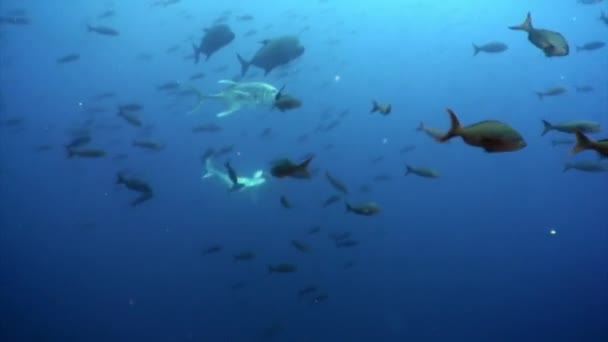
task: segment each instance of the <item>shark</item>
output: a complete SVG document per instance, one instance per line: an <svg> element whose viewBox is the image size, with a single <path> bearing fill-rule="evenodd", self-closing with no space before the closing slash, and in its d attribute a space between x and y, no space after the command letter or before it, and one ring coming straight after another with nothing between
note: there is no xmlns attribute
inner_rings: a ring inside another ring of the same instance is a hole
<svg viewBox="0 0 608 342"><path fill-rule="evenodd" d="M208 178L215 177L227 186L229 191L243 191L249 189L258 187L264 184L266 181L263 170L256 170L251 177L237 176L237 182L239 186L236 190L234 187L234 183L231 179L229 174L223 170L219 169L214 165L211 157L205 158L205 169L203 172L202 178L203 180Z"/></svg>
<svg viewBox="0 0 608 342"><path fill-rule="evenodd" d="M191 89L197 94L198 98L196 106L189 113L197 111L206 99L222 101L227 108L223 111L215 115L219 118L224 117L232 114L238 111L244 107L259 106L266 106L270 107L274 104L279 93L279 89L268 83L260 82L238 82L230 80L220 80L218 83L225 86L224 90L218 93L210 95L206 95L195 88Z"/></svg>

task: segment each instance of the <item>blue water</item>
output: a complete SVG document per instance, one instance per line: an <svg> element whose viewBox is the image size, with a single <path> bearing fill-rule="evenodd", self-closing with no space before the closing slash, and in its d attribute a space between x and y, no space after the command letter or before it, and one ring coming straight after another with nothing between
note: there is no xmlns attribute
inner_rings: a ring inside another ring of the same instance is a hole
<svg viewBox="0 0 608 342"><path fill-rule="evenodd" d="M541 119L558 122L573 119L595 120L608 127L608 49L577 53L574 46L608 37L608 27L597 19L608 4L580 5L575 0L551 1L358 1L182 1L174 5L151 7L152 1L0 1L0 15L21 8L31 20L30 26L0 25L0 119L23 118L22 122L0 125L0 341L608 341L608 274L607 173L561 172L565 160L596 160L592 151L569 158L567 146L551 147L551 139L570 137L554 131L541 138ZM263 107L250 108L218 120L214 115L223 107L211 101L189 116L193 98L177 98L155 89L160 84L175 80L213 94L222 89L217 80L231 79L241 71L235 53L251 58L262 39L297 33L306 49L304 56L266 76L254 68L249 79L282 86L303 101L303 107L283 113ZM268 172L270 160L285 157L297 160L310 153L316 155L310 168L320 170L311 180L270 178L258 189L231 194L217 178L200 179L204 169L199 157L206 148L232 145L235 151L218 159L218 164L229 159L239 173ZM443 130L449 125L445 107L453 108L465 125L489 118L505 121L521 132L529 146L514 153L487 154L456 139L441 145L415 130L420 121ZM559 30L573 49L568 57L547 58L520 33L506 28L521 22L530 10L536 27ZM226 10L232 11L227 22L237 38L205 63L185 59L206 28ZM350 187L349 202L377 201L383 211L373 218L346 214L342 202L323 209L320 203L335 192L322 175L327 169ZM89 122L94 147L106 149L108 156L99 159L67 158L62 146L71 140L70 131ZM153 186L155 198L134 208L128 204L138 195L114 183L116 173L125 169ZM141 102L144 128L133 127L115 115L118 103ZM504 41L510 48L502 54L473 56L471 44L494 40ZM438 169L442 177L432 180L403 175L406 163ZM351 248L336 248L327 234L350 231L361 244ZM131 140L144 137L167 144L160 153L133 148ZM292 274L267 274L267 264L296 263L299 270ZM116 38L86 32L86 24L110 26L121 32ZM539 101L534 92L556 86L568 86L568 93ZM390 116L368 114L372 99L393 104ZM329 297L319 304L297 292L310 284ZM213 122L223 127L220 133L193 134L192 126ZM232 255L244 250L255 251L255 260L234 263ZM305 255L289 245L293 238L307 243L313 250ZM314 131L320 122L326 124L338 118L341 124L327 133ZM58 65L55 59L70 53L80 53L80 61ZM92 96L110 90L117 95L114 99L93 101ZM575 93L574 85L593 85L593 93ZM278 204L283 194L295 205L289 211ZM96 19L107 8L116 10L114 18ZM108 111L90 115L85 108L101 106ZM187 81L196 71L207 74L202 80ZM273 130L270 140L258 136L268 126ZM223 250L207 255L201 253L215 244ZM373 182L376 175L389 175L390 181ZM243 13L255 16L253 21L236 20ZM415 150L401 154L401 147L415 144ZM319 234L308 235L309 228L321 226ZM251 28L259 32L250 38L243 35ZM301 134L309 134L308 141L297 142ZM374 165L370 161L380 155L385 159ZM177 52L165 51L178 44Z"/></svg>

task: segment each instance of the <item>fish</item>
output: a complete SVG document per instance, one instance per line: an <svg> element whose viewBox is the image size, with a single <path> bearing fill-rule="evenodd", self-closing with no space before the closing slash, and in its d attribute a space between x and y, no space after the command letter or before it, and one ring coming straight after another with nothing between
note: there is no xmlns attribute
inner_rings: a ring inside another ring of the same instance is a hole
<svg viewBox="0 0 608 342"><path fill-rule="evenodd" d="M199 72L197 73L196 73L192 75L191 74L190 80L193 81L191 80L196 80L204 78L206 76L205 73Z"/></svg>
<svg viewBox="0 0 608 342"><path fill-rule="evenodd" d="M436 178L440 177L440 173L437 171L433 169L425 167L414 167L406 164L406 170L405 175L414 174L422 177L429 178Z"/></svg>
<svg viewBox="0 0 608 342"><path fill-rule="evenodd" d="M332 233L327 236L335 242L337 241L350 239L352 237L352 233L347 231L343 232L337 233Z"/></svg>
<svg viewBox="0 0 608 342"><path fill-rule="evenodd" d="M576 154L584 150L593 150L600 154L600 155L604 157L608 157L608 139L594 140L586 136L583 132L577 130L575 131L576 141L575 145L570 151L570 155Z"/></svg>
<svg viewBox="0 0 608 342"><path fill-rule="evenodd" d="M117 13L113 10L107 10L101 13L96 17L99 19L104 19L112 17Z"/></svg>
<svg viewBox="0 0 608 342"><path fill-rule="evenodd" d="M133 146L141 148L156 151L160 151L166 146L163 144L155 141L149 140L133 140L132 143Z"/></svg>
<svg viewBox="0 0 608 342"><path fill-rule="evenodd" d="M534 93L539 97L539 100L541 100L546 96L556 96L561 95L567 92L567 88L559 86L557 87L550 88L544 91L540 91Z"/></svg>
<svg viewBox="0 0 608 342"><path fill-rule="evenodd" d="M479 52L492 53L500 53L505 51L509 48L508 47L505 43L501 42L494 41L492 42L486 43L481 45L477 45L473 42L472 44L474 51L473 57L474 56L476 56Z"/></svg>
<svg viewBox="0 0 608 342"><path fill-rule="evenodd" d="M101 149L92 148L84 149L77 149L66 146L65 148L67 153L67 158L77 157L82 158L98 158L105 157L106 155L106 151Z"/></svg>
<svg viewBox="0 0 608 342"><path fill-rule="evenodd" d="M585 86L575 86L576 92L583 93L589 93L594 91L595 90L593 86L588 86L583 85Z"/></svg>
<svg viewBox="0 0 608 342"><path fill-rule="evenodd" d="M122 110L119 109L119 110L117 115L125 120L130 124L133 126L137 127L141 127L142 126L142 122L141 121L135 114Z"/></svg>
<svg viewBox="0 0 608 342"><path fill-rule="evenodd" d="M533 27L531 15L529 11L523 23L519 25L509 26L509 29L524 31L528 34L528 40L535 46L543 51L546 57L552 57L567 56L569 53L569 46L564 36L560 33L555 31L544 29L537 29Z"/></svg>
<svg viewBox="0 0 608 342"><path fill-rule="evenodd" d="M281 206L287 209L290 209L294 207L292 205L285 195L282 195L280 198L280 202Z"/></svg>
<svg viewBox="0 0 608 342"><path fill-rule="evenodd" d="M252 59L248 61L243 58L240 54L236 54L241 66L241 76L245 76L248 70L252 65L263 69L266 76L274 69L279 66L284 65L298 58L303 55L305 49L300 42L298 36L290 36L288 35L262 41L262 47L257 51Z"/></svg>
<svg viewBox="0 0 608 342"><path fill-rule="evenodd" d="M335 245L337 248L348 247L353 247L358 245L359 243L359 241L358 240L350 239L341 239L343 240L339 240L335 241Z"/></svg>
<svg viewBox="0 0 608 342"><path fill-rule="evenodd" d="M559 123L557 124L553 124L545 120L541 120L544 126L543 132L541 134L542 137L547 133L553 130L565 133L573 133L578 130L584 133L593 133L598 132L602 129L600 124L594 121L584 120L575 120Z"/></svg>
<svg viewBox="0 0 608 342"><path fill-rule="evenodd" d="M172 91L178 89L180 89L179 88L181 84L179 81L170 81L165 83L164 83L156 87L157 90L166 91Z"/></svg>
<svg viewBox="0 0 608 342"><path fill-rule="evenodd" d="M577 0L577 3L585 5L591 5L600 3L604 0Z"/></svg>
<svg viewBox="0 0 608 342"><path fill-rule="evenodd" d="M56 62L59 64L64 64L77 61L80 59L80 55L76 53L71 53L59 58L58 58Z"/></svg>
<svg viewBox="0 0 608 342"><path fill-rule="evenodd" d="M310 285L306 287L301 289L298 291L298 295L301 297L309 295L314 293L318 291L317 287L313 285Z"/></svg>
<svg viewBox="0 0 608 342"><path fill-rule="evenodd" d="M242 35L245 37L250 37L256 35L258 31L254 29L251 29L249 30Z"/></svg>
<svg viewBox="0 0 608 342"><path fill-rule="evenodd" d="M230 191L238 191L242 189L245 185L245 184L239 182L239 178L235 170L231 165L230 162L227 161L224 165L227 171L228 175L229 178L232 183L232 185L230 189Z"/></svg>
<svg viewBox="0 0 608 342"><path fill-rule="evenodd" d="M325 177L332 187L338 191L346 195L347 194L349 193L348 188L342 181L335 177L330 174L328 170L325 173Z"/></svg>
<svg viewBox="0 0 608 342"><path fill-rule="evenodd" d="M224 248L220 245L213 245L204 249L201 253L203 255L207 255L216 253L221 251Z"/></svg>
<svg viewBox="0 0 608 342"><path fill-rule="evenodd" d="M134 207L153 198L154 196L154 192L152 188L149 184L142 180L136 178L132 178L126 177L122 172L118 172L116 176L116 184L121 184L126 186L126 188L132 191L140 193L140 196L133 200L130 204L133 208Z"/></svg>
<svg viewBox="0 0 608 342"><path fill-rule="evenodd" d="M424 132L429 136L434 139L436 139L440 138L445 135L446 132L444 130L428 127L422 122L421 121L419 125L415 131Z"/></svg>
<svg viewBox="0 0 608 342"><path fill-rule="evenodd" d="M119 110L124 111L137 112L142 110L144 106L137 103L128 103L126 104L120 105L118 106Z"/></svg>
<svg viewBox="0 0 608 342"><path fill-rule="evenodd" d="M482 148L489 153L518 151L526 147L527 144L519 132L510 126L500 121L494 120L486 120L467 126L463 127L453 110L448 108L447 111L450 117L451 123L451 127L445 135L436 141L445 142L457 136L461 137L466 144Z"/></svg>
<svg viewBox="0 0 608 342"><path fill-rule="evenodd" d="M194 44L192 44L194 55L194 61L196 65L199 61L201 54L205 56L205 60L208 61L211 56L218 51L229 44L235 39L235 35L227 24L219 24L214 26L204 29L205 33L201 40L201 42L198 47Z"/></svg>
<svg viewBox="0 0 608 342"><path fill-rule="evenodd" d="M119 36L120 34L118 31L112 28L103 26L96 26L87 25L87 28L88 32L93 32L101 35L110 36Z"/></svg>
<svg viewBox="0 0 608 342"><path fill-rule="evenodd" d="M250 21L254 20L254 16L249 14L246 14L238 16L235 18L239 21Z"/></svg>
<svg viewBox="0 0 608 342"><path fill-rule="evenodd" d="M592 161L586 161L566 162L564 163L563 172L565 172L571 169L575 169L580 171L589 172L608 172L608 163L604 163L596 160Z"/></svg>
<svg viewBox="0 0 608 342"><path fill-rule="evenodd" d="M273 108L277 108L279 111L283 112L301 107L303 103L299 99L287 94L282 94L284 87L279 91L275 97L275 100L273 104Z"/></svg>
<svg viewBox="0 0 608 342"><path fill-rule="evenodd" d="M280 178L290 177L295 178L311 178L311 174L308 168L314 157L315 156L311 156L306 159L298 164L294 163L288 159L280 159L273 162L271 166L271 173L273 177Z"/></svg>
<svg viewBox="0 0 608 342"><path fill-rule="evenodd" d="M586 51L591 51L600 49L606 46L606 43L602 41L592 41L594 42L589 42L580 46L576 47L577 52Z"/></svg>
<svg viewBox="0 0 608 342"><path fill-rule="evenodd" d="M268 265L268 271L270 274L275 273L292 273L297 271L297 266L294 264L283 263L279 264L273 265Z"/></svg>
<svg viewBox="0 0 608 342"><path fill-rule="evenodd" d="M377 101L373 100L372 103L372 108L369 113L373 113L377 112L385 116L391 113L393 107L389 104L379 104Z"/></svg>
<svg viewBox="0 0 608 342"><path fill-rule="evenodd" d="M416 146L411 144L410 145L406 145L401 148L399 152L401 153L399 154L404 154L415 150L416 148Z"/></svg>
<svg viewBox="0 0 608 342"><path fill-rule="evenodd" d="M300 241L296 240L291 240L291 245L299 251L303 253L309 253L311 250L311 248L306 244Z"/></svg>
<svg viewBox="0 0 608 342"><path fill-rule="evenodd" d="M248 251L244 251L237 254L233 255L233 259L235 262L238 261L249 261L254 259L256 255L255 254L254 252Z"/></svg>
<svg viewBox="0 0 608 342"><path fill-rule="evenodd" d="M221 126L211 123L207 124L204 124L196 126L192 129L193 134L194 133L216 133L222 131L223 129Z"/></svg>
<svg viewBox="0 0 608 342"><path fill-rule="evenodd" d="M338 195L334 195L330 196L322 202L322 207L325 208L333 204L338 203L341 199L342 198Z"/></svg>
<svg viewBox="0 0 608 342"><path fill-rule="evenodd" d="M327 301L328 297L329 298L328 294L324 293L322 293L315 296L311 299L311 303L319 303Z"/></svg>
<svg viewBox="0 0 608 342"><path fill-rule="evenodd" d="M608 25L608 15L603 11L602 11L600 16L599 19L601 21L605 24Z"/></svg>
<svg viewBox="0 0 608 342"><path fill-rule="evenodd" d="M317 226L315 226L311 227L308 231L308 235L312 235L316 234L320 232L321 228L318 224Z"/></svg>
<svg viewBox="0 0 608 342"><path fill-rule="evenodd" d="M221 118L232 114L247 106L266 106L271 107L274 103L279 90L271 84L262 82L237 82L229 80L221 80L217 83L227 86L224 90L218 93L211 95L203 95L198 89L192 88L196 93L198 98L197 103L190 113L197 111L203 103L205 99L217 100L223 102L226 107L224 111L216 114L216 117Z"/></svg>
<svg viewBox="0 0 608 342"><path fill-rule="evenodd" d="M85 135L86 136L82 136L76 137L69 142L65 147L71 149L77 148L87 144L93 139L89 136Z"/></svg>
<svg viewBox="0 0 608 342"><path fill-rule="evenodd" d="M0 16L0 24L9 24L17 26L26 26L28 25L32 22L29 18L21 16Z"/></svg>
<svg viewBox="0 0 608 342"><path fill-rule="evenodd" d="M379 214L381 211L380 207L374 202L369 202L353 206L347 202L345 204L346 212L364 216L373 216Z"/></svg>

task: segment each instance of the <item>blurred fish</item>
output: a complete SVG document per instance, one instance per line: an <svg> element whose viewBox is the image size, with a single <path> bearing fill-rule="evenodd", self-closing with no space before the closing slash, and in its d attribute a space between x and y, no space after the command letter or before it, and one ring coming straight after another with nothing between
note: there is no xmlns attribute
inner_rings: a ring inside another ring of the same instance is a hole
<svg viewBox="0 0 608 342"><path fill-rule="evenodd" d="M297 271L297 267L295 264L281 263L283 264L272 265L268 265L268 270L270 274L275 273L292 273L296 271Z"/></svg>
<svg viewBox="0 0 608 342"><path fill-rule="evenodd" d="M64 64L77 61L80 59L80 55L76 53L71 53L57 59L57 63L60 64Z"/></svg>
<svg viewBox="0 0 608 342"><path fill-rule="evenodd" d="M101 13L96 17L99 19L104 19L112 17L117 13L113 10L107 10Z"/></svg>
<svg viewBox="0 0 608 342"><path fill-rule="evenodd" d="M30 24L31 22L29 18L20 16L10 16L8 17L4 16L0 16L0 25L3 24L8 24L18 26L25 26Z"/></svg>
<svg viewBox="0 0 608 342"><path fill-rule="evenodd" d="M369 113L373 113L378 112L386 116L387 115L391 113L392 107L390 104L379 104L377 101L373 100L372 103L372 108Z"/></svg>
<svg viewBox="0 0 608 342"><path fill-rule="evenodd" d="M179 89L179 88L181 84L179 81L170 81L156 87L157 90L166 91L171 91Z"/></svg>
<svg viewBox="0 0 608 342"><path fill-rule="evenodd" d="M167 53L172 53L177 52L180 48L180 46L178 45L173 45L171 46L164 51Z"/></svg>
<svg viewBox="0 0 608 342"><path fill-rule="evenodd" d="M87 144L93 139L90 136L86 135L82 136L76 137L69 142L65 147L71 149L77 148Z"/></svg>
<svg viewBox="0 0 608 342"><path fill-rule="evenodd" d="M323 201L321 206L324 208L325 208L340 201L341 199L342 198L338 195L332 195Z"/></svg>
<svg viewBox="0 0 608 342"><path fill-rule="evenodd" d="M425 167L414 167L406 164L406 170L405 175L414 174L422 177L429 178L437 178L441 175L440 174L439 172L433 169Z"/></svg>
<svg viewBox="0 0 608 342"><path fill-rule="evenodd" d="M417 146L409 144L411 145L406 145L401 148L400 150L400 154L404 154L412 151L415 150L416 147Z"/></svg>
<svg viewBox="0 0 608 342"><path fill-rule="evenodd" d="M326 170L325 175L325 176L328 181L333 188L344 194L348 194L348 189L344 182L333 176L327 171Z"/></svg>
<svg viewBox="0 0 608 342"><path fill-rule="evenodd" d="M311 303L321 303L327 301L328 297L329 297L328 294L324 293L322 293L315 296L311 299Z"/></svg>
<svg viewBox="0 0 608 342"><path fill-rule="evenodd" d="M242 35L245 37L250 37L256 35L258 31L254 29L250 29L252 30L249 30Z"/></svg>
<svg viewBox="0 0 608 342"><path fill-rule="evenodd" d="M556 96L561 95L567 92L567 89L564 87L558 86L560 87L555 87L547 89L547 90L543 91L535 92L541 101L545 96Z"/></svg>
<svg viewBox="0 0 608 342"><path fill-rule="evenodd" d="M290 202L287 198L286 196L282 195L280 198L280 203L283 208L289 209L293 208L292 204Z"/></svg>
<svg viewBox="0 0 608 342"><path fill-rule="evenodd" d="M299 290L298 293L299 297L302 297L310 295L314 293L318 290L316 286L312 285L310 285L306 287Z"/></svg>
<svg viewBox="0 0 608 342"><path fill-rule="evenodd" d="M589 93L594 91L595 90L594 87L590 86L575 86L576 92L583 93Z"/></svg>
<svg viewBox="0 0 608 342"><path fill-rule="evenodd" d="M209 247L208 247L203 250L201 254L204 256L205 255L216 253L222 250L224 248L220 245L213 245Z"/></svg>
<svg viewBox="0 0 608 342"><path fill-rule="evenodd" d="M250 251L244 251L232 256L235 262L238 261L249 261L255 259L255 253Z"/></svg>
<svg viewBox="0 0 608 342"><path fill-rule="evenodd" d="M254 16L249 14L244 14L246 15L241 15L236 17L237 20L240 21L250 21L254 20Z"/></svg>
<svg viewBox="0 0 608 342"><path fill-rule="evenodd" d="M143 109L143 105L141 105L137 103L129 103L121 105L118 106L119 110L123 111L127 111L136 112L140 111Z"/></svg>
<svg viewBox="0 0 608 342"><path fill-rule="evenodd" d="M440 142L445 142L457 136L461 137L465 143L469 145L483 148L487 152L495 153L498 152L510 152L520 150L526 147L527 144L519 132L508 125L502 122L494 120L487 120L463 127L454 112L448 108L447 110L449 114L451 122L451 127L444 137L437 139Z"/></svg>
<svg viewBox="0 0 608 342"><path fill-rule="evenodd" d="M157 6L167 7L171 5L174 5L180 2L180 0L158 0L152 3L151 3L150 7L159 7Z"/></svg>
<svg viewBox="0 0 608 342"><path fill-rule="evenodd" d="M387 181L391 180L391 177L388 175L377 175L373 177L372 180L377 182L382 181Z"/></svg>
<svg viewBox="0 0 608 342"><path fill-rule="evenodd" d="M241 65L241 76L245 76L248 70L251 65L258 67L264 70L266 76L275 68L279 66L284 65L298 58L304 53L305 49L301 44L297 36L283 36L276 38L262 41L263 46L259 49L251 60L247 61L241 55L237 54L238 59Z"/></svg>
<svg viewBox="0 0 608 342"><path fill-rule="evenodd" d="M311 248L306 244L300 241L296 240L291 240L291 245L299 251L303 253L309 253L311 250Z"/></svg>
<svg viewBox="0 0 608 342"><path fill-rule="evenodd" d="M199 57L201 54L205 55L205 60L208 60L216 52L227 45L234 40L235 34L231 30L229 26L223 24L219 24L205 29L205 34L202 38L199 47L193 44L194 58L195 63L199 63Z"/></svg>
<svg viewBox="0 0 608 342"><path fill-rule="evenodd" d="M359 242L358 240L350 239L342 239L344 240L339 240L335 241L335 245L337 248L350 247L358 246Z"/></svg>
<svg viewBox="0 0 608 342"><path fill-rule="evenodd" d="M205 77L205 74L201 72L193 74L190 78L190 80L196 80L201 79Z"/></svg>
<svg viewBox="0 0 608 342"><path fill-rule="evenodd" d="M297 165L288 159L280 159L273 162L271 166L271 173L274 177L281 178L287 177L298 178L310 178L311 176L310 172L308 168L310 163L314 157L313 155Z"/></svg>
<svg viewBox="0 0 608 342"><path fill-rule="evenodd" d="M604 0L577 0L577 4L578 3L585 5L589 5L601 3Z"/></svg>
<svg viewBox="0 0 608 342"><path fill-rule="evenodd" d="M101 35L110 36L117 36L121 34L116 30L112 28L103 26L96 26L87 25L87 28L88 32L93 32Z"/></svg>
<svg viewBox="0 0 608 342"><path fill-rule="evenodd" d="M137 178L131 177L126 177L122 172L118 172L116 178L116 184L121 184L126 186L129 190L140 193L141 195L133 201L131 202L131 206L134 207L140 204L153 198L154 194L153 190L149 184L142 180Z"/></svg>
<svg viewBox="0 0 608 342"><path fill-rule="evenodd" d="M374 158L369 162L374 165L379 163L383 161L384 160L384 156L379 156Z"/></svg>
<svg viewBox="0 0 608 342"><path fill-rule="evenodd" d="M234 150L234 145L228 145L221 147L217 150L215 154L218 156L221 156L229 154L233 152Z"/></svg>
<svg viewBox="0 0 608 342"><path fill-rule="evenodd" d="M150 140L144 140L138 139L140 140L133 140L132 145L136 147L137 147L154 151L158 151L162 150L165 146L165 145L159 142Z"/></svg>
<svg viewBox="0 0 608 342"><path fill-rule="evenodd" d="M98 158L105 157L106 155L106 151L101 149L90 148L86 149L77 149L66 146L65 148L67 153L67 158L77 157L82 158Z"/></svg>
<svg viewBox="0 0 608 342"><path fill-rule="evenodd" d="M605 42L601 41L592 41L594 42L589 42L581 46L576 46L577 52L584 51L590 51L597 50L603 48L606 44Z"/></svg>
<svg viewBox="0 0 608 342"><path fill-rule="evenodd" d="M379 214L381 211L380 207L375 203L373 202L369 202L353 206L347 202L345 202L346 212L349 213L351 212L358 215L367 216L373 216Z"/></svg>
<svg viewBox="0 0 608 342"><path fill-rule="evenodd" d="M494 53L500 53L505 51L509 48L508 47L505 43L499 42L491 42L481 45L477 45L474 43L472 44L474 51L474 56L476 56L479 52Z"/></svg>
<svg viewBox="0 0 608 342"><path fill-rule="evenodd" d="M42 145L37 145L34 149L34 151L39 152L44 152L49 151L53 149L53 146L50 144L40 144Z"/></svg>
<svg viewBox="0 0 608 342"><path fill-rule="evenodd" d="M608 25L608 15L603 11L602 10L599 20L601 20L604 24Z"/></svg>
<svg viewBox="0 0 608 342"><path fill-rule="evenodd" d="M142 123L140 119L134 114L119 109L117 115L125 120L130 124L133 126L137 127L141 127Z"/></svg>
<svg viewBox="0 0 608 342"><path fill-rule="evenodd" d="M320 232L321 227L317 225L318 226L315 226L311 227L308 231L308 235L312 235L316 234Z"/></svg>
<svg viewBox="0 0 608 342"><path fill-rule="evenodd" d="M347 231L344 232L334 233L329 234L328 237L334 241L334 242L337 241L350 239L352 237L352 233Z"/></svg>
<svg viewBox="0 0 608 342"><path fill-rule="evenodd" d="M192 129L193 134L194 133L216 133L222 131L223 129L222 127L216 124L212 123L207 123L209 124L204 124L196 126Z"/></svg>
<svg viewBox="0 0 608 342"><path fill-rule="evenodd" d="M584 120L575 120L554 124L551 123L545 120L541 120L544 126L543 132L540 134L543 136L550 131L554 130L565 133L573 133L577 130L586 133L593 133L601 131L601 127L600 124L594 121Z"/></svg>
<svg viewBox="0 0 608 342"><path fill-rule="evenodd" d="M512 30L520 30L528 33L528 40L538 48L542 50L547 57L566 56L569 54L569 46L563 35L558 32L545 29L535 29L532 24L531 14L528 12L526 19L522 24L508 27Z"/></svg>
<svg viewBox="0 0 608 342"><path fill-rule="evenodd" d="M589 172L608 172L608 163L604 163L596 160L597 161L584 161L568 162L564 163L563 172L565 172L571 169L575 169L580 171Z"/></svg>
<svg viewBox="0 0 608 342"><path fill-rule="evenodd" d="M575 133L576 137L576 141L575 146L571 149L570 154L576 154L584 150L593 150L600 154L600 155L604 157L608 157L608 139L597 140L597 141L589 138L583 133L577 130Z"/></svg>
<svg viewBox="0 0 608 342"><path fill-rule="evenodd" d="M104 92L99 94L98 94L92 97L93 100L100 100L113 98L115 95L115 93L111 92Z"/></svg>

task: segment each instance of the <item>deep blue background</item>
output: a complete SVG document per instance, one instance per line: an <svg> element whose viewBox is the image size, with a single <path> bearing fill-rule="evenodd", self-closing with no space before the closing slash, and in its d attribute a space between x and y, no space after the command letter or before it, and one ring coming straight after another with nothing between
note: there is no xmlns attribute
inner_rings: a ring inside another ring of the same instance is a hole
<svg viewBox="0 0 608 342"><path fill-rule="evenodd" d="M541 138L541 120L592 119L608 127L608 49L576 54L574 46L608 37L608 27L596 18L608 5L583 6L574 0L552 1L357 1L205 1L183 0L175 6L150 8L149 1L4 1L0 2L0 14L15 8L26 8L33 24L25 27L0 26L1 118L25 117L23 125L0 128L0 340L5 341L262 341L264 330L277 326L276 341L603 341L608 339L608 279L607 174L562 173L569 146L551 147L550 139L568 137L555 131ZM283 86L304 101L304 107L284 114L264 108L245 110L220 120L213 117L222 107L208 102L196 115L187 115L192 99L175 100L154 88L170 80L186 81L197 71L208 75L194 84L206 92L219 91L218 79L230 79L240 71L235 53L253 56L261 39L298 32L307 52L287 69L288 77L278 78L283 70L252 78ZM316 153L312 167L330 171L351 186L351 202L377 201L384 211L374 218L345 215L341 204L321 210L320 203L334 192L321 175L310 181L270 179L254 198L245 193L232 194L212 178L202 181L199 156L206 148L234 144L233 165L247 175L274 159ZM414 131L420 120L434 127L447 128L446 107L454 108L465 125L489 118L504 120L523 133L529 146L517 153L489 155L458 140L441 145ZM233 11L228 23L238 36L233 43L199 66L184 58L207 26L225 10ZM99 160L67 159L61 146L70 140L68 132L92 116L82 110L90 105L107 107L109 112L95 115L93 145L107 149L110 156ZM536 27L556 29L568 38L573 51L569 57L548 59L527 41L525 33L507 30L507 26L521 23L529 9ZM157 197L135 209L127 205L135 195L113 183L116 171L127 169L152 183ZM134 129L115 116L115 105L128 102L144 103L143 120L151 129ZM402 176L405 162L439 169L443 176L436 180ZM326 234L349 229L362 244L352 249L335 249ZM504 54L472 56L471 42L479 43L501 40L510 46ZM298 298L297 290L314 283L330 296L327 302L315 304ZM168 144L162 152L150 153L132 148L131 140L145 135ZM314 133L324 111L331 110L333 120L346 108L351 112L329 133ZM298 273L267 276L267 263L297 262ZM116 27L122 34L115 38L86 33L86 23ZM533 92L559 85L568 86L568 94L539 101ZM371 98L394 105L389 117L368 114ZM192 135L191 127L213 121L225 129L219 134ZM231 255L244 249L257 252L257 260L234 264ZM293 238L308 242L315 252L303 255L288 244ZM118 94L114 100L91 104L90 97L110 89ZM80 62L57 66L55 59L72 52L81 53ZM216 243L225 246L218 254L201 256L201 250ZM118 11L114 18L97 21L96 16L109 7ZM573 85L592 85L597 89L588 95L574 92ZM285 193L296 207L285 211L277 199ZM265 127L272 127L273 139L264 141L257 137ZM390 182L373 183L372 176L390 174ZM319 223L321 234L308 237L307 230ZM35 152L39 144L54 144L52 151ZM233 18L251 13L256 19L246 23ZM414 152L399 154L401 146L416 144ZM362 183L372 186L371 194L356 191ZM238 280L247 283L243 290L228 289ZM150 62L136 60L139 53L152 54ZM597 158L592 152L584 152L576 160ZM171 55L164 51L177 43L181 50ZM253 37L242 36L249 28L260 31ZM369 161L378 155L386 158L376 166ZM310 134L309 142L295 142L304 133ZM123 162L112 157L119 153L129 154ZM344 269L344 262L356 261L354 268ZM229 70L219 73L213 70L226 64Z"/></svg>

